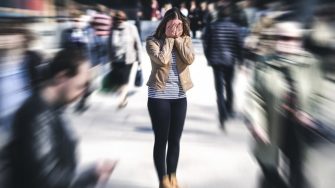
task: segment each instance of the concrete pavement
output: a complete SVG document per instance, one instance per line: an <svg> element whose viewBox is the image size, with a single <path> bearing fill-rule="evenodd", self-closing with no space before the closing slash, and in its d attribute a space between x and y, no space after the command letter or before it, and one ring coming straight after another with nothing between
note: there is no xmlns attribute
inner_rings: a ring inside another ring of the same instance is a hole
<svg viewBox="0 0 335 188"><path fill-rule="evenodd" d="M200 40L194 42L196 53L195 63L191 67L191 76L195 86L187 93L188 101L188 110L186 122L181 144L181 150L177 175L182 186L188 188L256 188L259 173L259 169L250 152L249 144L251 139L246 129L239 119L227 121L227 133L223 133L218 127L216 101L212 70L207 65L202 49ZM159 186L153 163L152 151L154 139L151 129L151 124L146 105L147 101L147 86L142 87L135 89L135 93L130 97L128 106L121 110L116 110L116 97L96 92L90 99L91 106L88 111L80 115L72 113L72 108L68 112L72 123L80 138L79 153L82 163L87 164L98 159L109 158L118 159L119 163L111 177L107 187L124 188L155 188ZM236 105L238 110L243 104L242 100L246 81L242 75L235 80L237 97ZM142 66L144 71L145 82L150 74L150 61L144 50L143 55L144 62Z"/></svg>

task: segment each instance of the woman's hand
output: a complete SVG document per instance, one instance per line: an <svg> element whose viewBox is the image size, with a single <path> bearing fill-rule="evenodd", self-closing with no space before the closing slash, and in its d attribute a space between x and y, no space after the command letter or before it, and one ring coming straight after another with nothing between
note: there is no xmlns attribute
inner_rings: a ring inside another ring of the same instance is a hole
<svg viewBox="0 0 335 188"><path fill-rule="evenodd" d="M183 25L184 24L180 23L177 25L175 38L176 38L180 37L183 33Z"/></svg>
<svg viewBox="0 0 335 188"><path fill-rule="evenodd" d="M166 37L171 38L176 38L180 36L181 36L183 30L182 29L182 21L177 19L173 19L175 20L171 20L167 22L165 33Z"/></svg>
<svg viewBox="0 0 335 188"><path fill-rule="evenodd" d="M174 32L174 26L172 21L174 20L171 20L167 22L166 27L165 33L166 37L171 38L173 38L175 30Z"/></svg>

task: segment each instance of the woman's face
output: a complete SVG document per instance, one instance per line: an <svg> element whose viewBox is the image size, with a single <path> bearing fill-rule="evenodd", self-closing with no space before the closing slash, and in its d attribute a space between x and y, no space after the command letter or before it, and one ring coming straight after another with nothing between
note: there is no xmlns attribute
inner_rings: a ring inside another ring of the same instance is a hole
<svg viewBox="0 0 335 188"><path fill-rule="evenodd" d="M167 22L165 30L166 36L175 38L181 36L183 32L183 24L181 20L179 19L172 19L174 20L170 20Z"/></svg>

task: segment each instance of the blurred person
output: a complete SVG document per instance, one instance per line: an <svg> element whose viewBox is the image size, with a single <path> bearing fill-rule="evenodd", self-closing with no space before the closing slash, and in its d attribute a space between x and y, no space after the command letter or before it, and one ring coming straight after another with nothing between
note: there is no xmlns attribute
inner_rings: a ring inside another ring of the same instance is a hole
<svg viewBox="0 0 335 188"><path fill-rule="evenodd" d="M143 12L140 10L138 10L136 14L135 27L136 25L139 34L140 40L141 42L142 40L142 30L141 25L143 17Z"/></svg>
<svg viewBox="0 0 335 188"><path fill-rule="evenodd" d="M143 7L141 2L139 1L138 0L136 7L136 14L135 25L137 29L138 33L139 37L140 35L140 39L142 42L142 28L141 28L143 16L143 10L142 12Z"/></svg>
<svg viewBox="0 0 335 188"><path fill-rule="evenodd" d="M6 127L6 130L10 128L13 116L15 112L20 106L24 100L30 96L33 91L38 90L40 84L43 79L43 57L36 51L29 49L34 37L32 33L27 29L24 28L24 23L17 24L13 23L12 27L8 25L3 25L3 28L0 33L1 40L0 53L0 104L0 125Z"/></svg>
<svg viewBox="0 0 335 188"><path fill-rule="evenodd" d="M115 166L115 162L108 160L102 161L79 173L76 156L76 151L77 139L74 133L63 116L64 108L79 98L84 92L89 80L89 59L83 50L73 49L70 51L65 49L59 52L50 64L48 78L40 90L27 99L17 112L13 126L13 133L11 141L7 149L12 169L11 178L11 185L7 188L20 188L24 187L45 188L65 188L76 187L81 188L93 186L97 183L105 183L108 179Z"/></svg>
<svg viewBox="0 0 335 188"><path fill-rule="evenodd" d="M314 72L313 70L316 65L314 59L303 47L303 42L304 30L301 23L297 21L288 21L284 20L276 24L277 35L276 48L276 58L278 61L279 66L286 67L282 71L285 76L289 91L286 94L287 99L284 101L285 105L293 108L298 105L297 100L301 100L302 103L305 94L309 93L310 88L309 84L314 82L304 78L310 75L309 74ZM281 149L287 160L289 175L289 183L291 187L300 188L305 188L303 174L303 157L301 144L301 140L299 139L298 128L296 125L295 120L292 119L291 114L286 112L286 118L283 123L283 129Z"/></svg>
<svg viewBox="0 0 335 188"><path fill-rule="evenodd" d="M207 4L207 11L205 12L204 19L204 23L205 23L204 25L206 26L213 22L217 20L217 15L218 13L216 3L212 2Z"/></svg>
<svg viewBox="0 0 335 188"><path fill-rule="evenodd" d="M201 30L205 27L207 23L206 21L206 17L208 13L208 6L207 2L201 2L200 5L200 13L199 20L201 24L200 23L200 28Z"/></svg>
<svg viewBox="0 0 335 188"><path fill-rule="evenodd" d="M297 21L283 22L277 24L278 34L278 41L276 47L278 54L278 59L282 62L286 62L288 82L290 83L290 91L284 105L288 119L285 123L285 136L283 146L283 152L287 158L289 166L289 182L292 187L332 187L334 183L333 177L326 175L335 173L335 167L331 163L335 155L334 150L335 146L334 116L333 109L335 99L331 93L334 91L334 72L335 68L333 58L334 47L333 42L335 37L333 33L334 25L333 19L335 18L333 11L335 3L325 1L316 3L313 13L313 21L306 24L310 27L308 32L303 29L303 24Z"/></svg>
<svg viewBox="0 0 335 188"><path fill-rule="evenodd" d="M151 21L156 21L161 19L161 14L159 10L159 5L157 0L152 0L151 3Z"/></svg>
<svg viewBox="0 0 335 188"><path fill-rule="evenodd" d="M255 24L257 20L256 19L257 8L256 8L255 4L255 0L245 0L244 5L244 10L243 10L245 13L247 19L247 23L249 27L249 29Z"/></svg>
<svg viewBox="0 0 335 188"><path fill-rule="evenodd" d="M153 154L154 158L154 162L160 183L159 188L175 188L180 187L177 181L176 174L180 148L180 141L186 116L187 106L186 91L193 87L188 66L192 64L194 60L194 53L190 36L190 31L188 19L182 14L178 8L171 8L165 15L158 27L153 36L148 37L146 45L147 52L150 58L152 67L151 74L147 83L148 87L148 108L151 120L155 138L154 149Z"/></svg>
<svg viewBox="0 0 335 188"><path fill-rule="evenodd" d="M248 18L244 8L243 3L233 3L231 12L235 13L235 16L234 14L232 15L233 19L234 22L237 23L240 28L240 38L241 44L243 47L243 44L246 38L249 34L250 30L249 29Z"/></svg>
<svg viewBox="0 0 335 188"><path fill-rule="evenodd" d="M141 54L142 46L138 32L136 26L132 24L127 22L127 15L122 11L117 11L113 18L113 24L110 35L109 42L109 51L112 71L111 72L110 82L110 86L116 86L120 94L118 104L118 108L124 108L128 103L128 92L134 82L135 74L137 67L141 65Z"/></svg>
<svg viewBox="0 0 335 188"><path fill-rule="evenodd" d="M335 156L335 125L334 120L335 116L334 111L335 98L333 93L335 88L335 60L334 56L335 48L335 36L334 32L335 26L335 13L334 15L335 2L330 1L319 1L313 8L313 17L312 22L309 22L309 31L304 41L304 47L316 56L317 60L317 70L305 77L309 81L308 86L312 87L312 91L304 95L305 102L298 104L293 113L298 123L299 127L306 131L300 134L303 138L303 166L306 183L309 187L314 188L320 187L327 188L333 187L335 183L333 176L335 172L335 167L332 162Z"/></svg>
<svg viewBox="0 0 335 188"><path fill-rule="evenodd" d="M100 5L97 11L92 13L88 15L90 17L89 22L90 20L90 26L89 26L94 32L95 33L91 35L92 39L93 47L91 51L92 51L92 55L95 56L96 60L92 63L94 68L94 65L103 65L109 62L108 52L107 45L109 34L112 22L111 16L106 14L109 12L109 9L104 6Z"/></svg>
<svg viewBox="0 0 335 188"><path fill-rule="evenodd" d="M31 31L25 28L28 23L19 20L20 24L15 21L7 23L0 23L1 30L0 33L0 144L0 187L8 187L10 165L5 149L10 141L12 129L12 124L15 113L24 101L34 92L38 90L43 79L42 68L43 63L42 56L36 51L30 49L34 37Z"/></svg>
<svg viewBox="0 0 335 188"><path fill-rule="evenodd" d="M71 27L63 31L62 34L60 44L61 42L61 48L67 48L80 47L89 48L89 32L82 13L78 11L71 13L70 20L70 21L72 25ZM89 55L89 53L88 49L86 53L88 53Z"/></svg>
<svg viewBox="0 0 335 188"><path fill-rule="evenodd" d="M110 25L110 21L109 17L102 12L106 9L100 6L99 9L99 13L95 13L89 16L85 15L80 12L76 12L72 13L71 17L73 26L63 31L61 41L61 47L66 49L77 48L84 48L90 60L92 70L97 70L100 64L106 63L108 58L107 44L109 32ZM94 89L92 85L93 80L96 75L92 75L91 81L89 82L87 87L85 93L75 107L75 111L81 113L85 111L89 108L87 101L88 97L93 93Z"/></svg>
<svg viewBox="0 0 335 188"><path fill-rule="evenodd" d="M239 27L234 23L232 21L229 15L229 6L221 6L219 9L218 20L208 25L205 29L203 35L203 42L204 52L209 66L213 68L214 77L215 81L215 86L217 98L217 105L219 113L219 117L220 127L224 130L224 123L226 119L234 114L233 105L233 92L232 83L234 75L234 67L238 59L241 66L242 60L242 52L241 43L239 37Z"/></svg>
<svg viewBox="0 0 335 188"><path fill-rule="evenodd" d="M25 53L25 58L24 60L28 65L30 80L30 87L34 90L38 90L45 78L48 64L44 61L44 58L41 53L35 50L30 50L30 45L35 38L32 33L27 33L26 37L26 41L24 46L26 50Z"/></svg>
<svg viewBox="0 0 335 188"><path fill-rule="evenodd" d="M180 4L180 10L185 17L188 17L189 12L187 8L185 3L184 2Z"/></svg>
<svg viewBox="0 0 335 188"><path fill-rule="evenodd" d="M71 16L71 21L73 25L73 26L63 31L61 37L61 48L68 49L68 50L72 48L83 48L92 61L90 62L95 63L96 59L96 58L93 59L95 53L98 53L93 51L91 51L91 46L93 43L91 42L92 38L92 30L89 29L85 24L86 24L83 17L83 14L78 11L79 12L73 12ZM86 91L76 106L75 109L76 112L82 112L88 109L88 107L86 103L87 98L89 97L92 92L88 86L87 88L86 86ZM87 83L88 85L89 86L89 83Z"/></svg>
<svg viewBox="0 0 335 188"><path fill-rule="evenodd" d="M245 13L240 5L236 3L231 2L229 3L228 3L231 10L230 10L232 21L238 25L238 26L243 27L248 27L248 22L247 17Z"/></svg>
<svg viewBox="0 0 335 188"><path fill-rule="evenodd" d="M164 5L161 10L161 16L164 17L165 13L172 8L172 4L171 3L168 3L164 4Z"/></svg>
<svg viewBox="0 0 335 188"><path fill-rule="evenodd" d="M196 38L196 33L201 27L202 22L201 19L201 11L197 6L196 2L195 1L191 1L191 5L188 17L189 17L190 21L190 26L192 33L192 38Z"/></svg>
<svg viewBox="0 0 335 188"><path fill-rule="evenodd" d="M11 127L14 116L16 111L24 100L32 93L28 90L29 80L27 78L28 72L23 63L22 62L24 51L22 48L24 42L23 29L9 27L8 25L1 23L0 38L0 108L0 176L0 187L9 187L10 167L8 158L6 155L5 149L8 144L10 140L11 132Z"/></svg>
<svg viewBox="0 0 335 188"><path fill-rule="evenodd" d="M248 101L246 103L246 124L255 138L252 143L252 152L260 167L263 175L259 187L263 188L272 187L286 187L286 183L282 179L278 171L279 164L281 137L282 139L282 127L283 113L280 113L283 97L287 92L288 89L285 78L280 69L280 64L277 64L274 60L276 39L275 41L276 32L274 28L274 20L267 25L262 25L262 28L259 34L260 36L258 49L255 52L253 78L250 84L249 97Z"/></svg>
<svg viewBox="0 0 335 188"><path fill-rule="evenodd" d="M259 48L257 52L259 56L256 61L255 66L253 86L250 97L251 108L249 113L251 117L248 123L252 127L251 131L255 138L254 151L255 156L262 169L264 176L262 187L267 187L271 186L280 187L305 187L302 173L303 169L302 167L303 157L299 130L289 111L288 106L293 108L305 99L311 89L310 84L315 82L308 79L309 75L316 75L313 67L315 67L314 58L302 48L302 38L305 32L302 28L302 24L295 20L295 15L291 13L286 13L279 15L274 12L272 13L277 22L267 20L271 14L262 18L263 26L261 33L259 44ZM283 169L286 173L282 174L279 169ZM287 178L287 183L283 180Z"/></svg>

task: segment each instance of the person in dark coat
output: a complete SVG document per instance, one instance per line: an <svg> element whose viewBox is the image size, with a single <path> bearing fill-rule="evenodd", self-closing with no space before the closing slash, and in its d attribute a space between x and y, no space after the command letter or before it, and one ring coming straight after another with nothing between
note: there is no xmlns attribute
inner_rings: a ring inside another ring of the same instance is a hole
<svg viewBox="0 0 335 188"><path fill-rule="evenodd" d="M239 36L239 27L234 23L229 15L229 6L222 5L219 8L218 20L210 24L204 29L203 40L204 52L207 59L208 63L213 69L215 81L215 85L217 97L217 102L219 113L220 126L224 129L224 122L228 117L229 115L233 114L233 93L232 82L234 74L234 66L237 60L242 64L242 57L241 44ZM224 96L224 89L226 92L226 99Z"/></svg>

